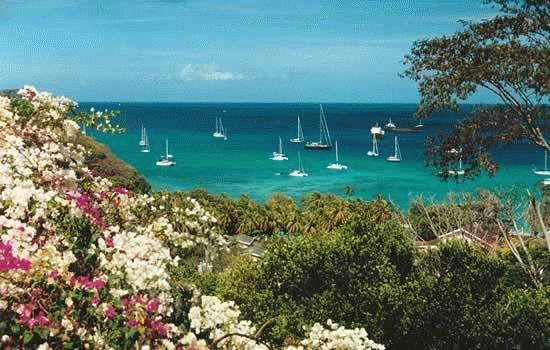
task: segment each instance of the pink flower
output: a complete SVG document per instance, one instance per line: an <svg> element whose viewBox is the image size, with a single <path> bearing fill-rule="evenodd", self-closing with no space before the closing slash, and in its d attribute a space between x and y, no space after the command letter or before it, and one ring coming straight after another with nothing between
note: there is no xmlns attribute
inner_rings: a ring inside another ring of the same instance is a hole
<svg viewBox="0 0 550 350"><path fill-rule="evenodd" d="M138 326L138 322L136 320L132 319L133 320L129 320L127 324L128 324L129 327L134 328Z"/></svg>
<svg viewBox="0 0 550 350"><path fill-rule="evenodd" d="M105 238L105 242L107 247L114 247L114 242L112 237L107 237L109 238Z"/></svg>
<svg viewBox="0 0 550 350"><path fill-rule="evenodd" d="M95 294L97 295L94 295L91 299L92 304L95 305L99 304L100 300L101 302L99 295Z"/></svg>
<svg viewBox="0 0 550 350"><path fill-rule="evenodd" d="M102 289L105 285L105 283L104 281L100 279L95 279L91 284L92 288L94 288L98 290Z"/></svg>
<svg viewBox="0 0 550 350"><path fill-rule="evenodd" d="M151 329L152 329L157 332L160 336L164 336L163 337L167 335L167 330L165 326L161 321L154 319L151 322Z"/></svg>
<svg viewBox="0 0 550 350"><path fill-rule="evenodd" d="M128 195L132 193L123 187L119 186L115 188L114 189L113 191L117 194Z"/></svg>
<svg viewBox="0 0 550 350"><path fill-rule="evenodd" d="M12 252L12 248L10 242L4 242L0 241L0 272L8 272L14 270L20 270L27 271L30 269L31 265L30 261L26 259L20 259L14 256Z"/></svg>
<svg viewBox="0 0 550 350"><path fill-rule="evenodd" d="M109 305L106 309L105 311L105 315L109 318L114 318L116 316L116 312L114 308L113 307Z"/></svg>
<svg viewBox="0 0 550 350"><path fill-rule="evenodd" d="M157 311L159 304L160 306L160 301L157 299L153 299L148 302L146 306L147 311L152 313Z"/></svg>

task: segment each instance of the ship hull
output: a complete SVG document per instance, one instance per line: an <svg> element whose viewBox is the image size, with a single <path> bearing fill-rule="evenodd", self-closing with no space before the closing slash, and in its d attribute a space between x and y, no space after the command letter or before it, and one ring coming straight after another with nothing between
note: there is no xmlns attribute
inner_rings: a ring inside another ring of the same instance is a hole
<svg viewBox="0 0 550 350"><path fill-rule="evenodd" d="M306 144L305 146L304 144L304 149L311 150L321 150L326 151L331 149L334 147L331 145L312 145Z"/></svg>

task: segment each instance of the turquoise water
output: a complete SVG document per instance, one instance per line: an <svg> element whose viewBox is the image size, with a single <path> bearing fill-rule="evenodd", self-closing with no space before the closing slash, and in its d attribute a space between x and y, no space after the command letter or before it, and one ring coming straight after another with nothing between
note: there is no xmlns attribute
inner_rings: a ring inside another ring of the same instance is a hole
<svg viewBox="0 0 550 350"><path fill-rule="evenodd" d="M371 148L370 127L376 122L385 125L389 117L400 126L415 126L413 116L415 108L414 104L323 104L333 141L338 139L341 163L348 165L349 169L341 172L325 169L335 159L334 151L305 151L302 145L291 144L288 140L296 135L296 116L300 114L306 140L317 140L319 136L319 104L201 104L179 103L175 104L147 103L83 103L80 108L117 109L121 112L118 123L127 129L124 134L112 135L89 133L110 147L114 153L144 175L155 189L180 190L186 191L196 188L205 188L214 193L226 193L235 198L244 193L262 202L274 192L285 193L297 199L306 193L317 191L343 195L346 185L352 185L356 197L369 199L380 193L401 206L407 206L411 198L421 195L443 199L449 191L457 192L472 191L478 188L509 188L516 185L531 187L541 180L530 171L534 164L542 166L543 153L531 145L523 144L512 145L498 153L501 169L493 179L486 176L465 183L441 182L423 163L423 144L425 136L448 130L452 124L465 116L470 107L466 106L461 115L453 112L442 113L425 122L426 131L419 134L398 134L403 158L402 163L389 163L385 161L386 156L393 154L393 134L389 133L379 143L380 157L370 158L365 153ZM177 164L170 168L159 168L154 163L164 151L164 139L170 141L170 150ZM309 176L304 178L294 178L275 174L298 168L297 152L300 151L304 167ZM216 116L222 116L229 137L228 141L212 138ZM141 124L146 126L151 146L151 153L140 153L138 145ZM278 162L270 160L271 153L277 149L278 135L282 137L288 161Z"/></svg>

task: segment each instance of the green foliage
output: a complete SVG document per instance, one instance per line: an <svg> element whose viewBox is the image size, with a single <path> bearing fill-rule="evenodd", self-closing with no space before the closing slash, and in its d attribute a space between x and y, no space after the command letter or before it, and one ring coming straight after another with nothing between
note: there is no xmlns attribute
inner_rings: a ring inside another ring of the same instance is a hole
<svg viewBox="0 0 550 350"><path fill-rule="evenodd" d="M487 319L487 331L482 332L479 336L486 337L485 341L494 348L503 349L546 349L550 348L550 338L549 334L550 326L550 288L546 287L541 290L533 289L517 289L508 292L489 314L484 315Z"/></svg>
<svg viewBox="0 0 550 350"><path fill-rule="evenodd" d="M303 327L319 319L334 319L347 326L365 326L373 338L387 343L404 313L404 306L400 302L405 292L404 285L413 265L413 253L412 242L396 224L387 224L373 230L364 230L364 225L354 225L332 233L306 234L294 237L276 239L268 248L268 252L261 262L252 265L243 258L236 261L222 273L218 291L222 296L236 301L248 318L260 323L277 316L282 316L273 327L268 337L282 343L288 335L295 338L303 335Z"/></svg>
<svg viewBox="0 0 550 350"><path fill-rule="evenodd" d="M233 200L224 194L218 195L213 195L202 189L197 189L187 193L191 197L195 198L218 219L218 223L223 231L231 235L240 233L255 236L260 234L267 235L277 234L281 232L291 234L329 232L349 223L362 216L372 218L372 222L381 223L395 216L396 212L387 201L379 197L375 201L367 202L360 200L344 199L332 194L322 194L317 192L304 196L301 201L301 208L288 196L276 193L267 200L265 205L260 205L244 194L237 200Z"/></svg>

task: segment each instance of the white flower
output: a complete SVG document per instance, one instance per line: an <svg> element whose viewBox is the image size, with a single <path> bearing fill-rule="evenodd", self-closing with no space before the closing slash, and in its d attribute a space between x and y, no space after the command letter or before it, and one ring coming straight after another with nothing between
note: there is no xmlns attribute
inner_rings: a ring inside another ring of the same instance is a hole
<svg viewBox="0 0 550 350"><path fill-rule="evenodd" d="M73 306L73 302L71 298L66 298L65 301L65 305L70 308L71 307Z"/></svg>
<svg viewBox="0 0 550 350"><path fill-rule="evenodd" d="M44 343L40 345L35 349L38 350L48 350L52 349L49 345L48 343Z"/></svg>

